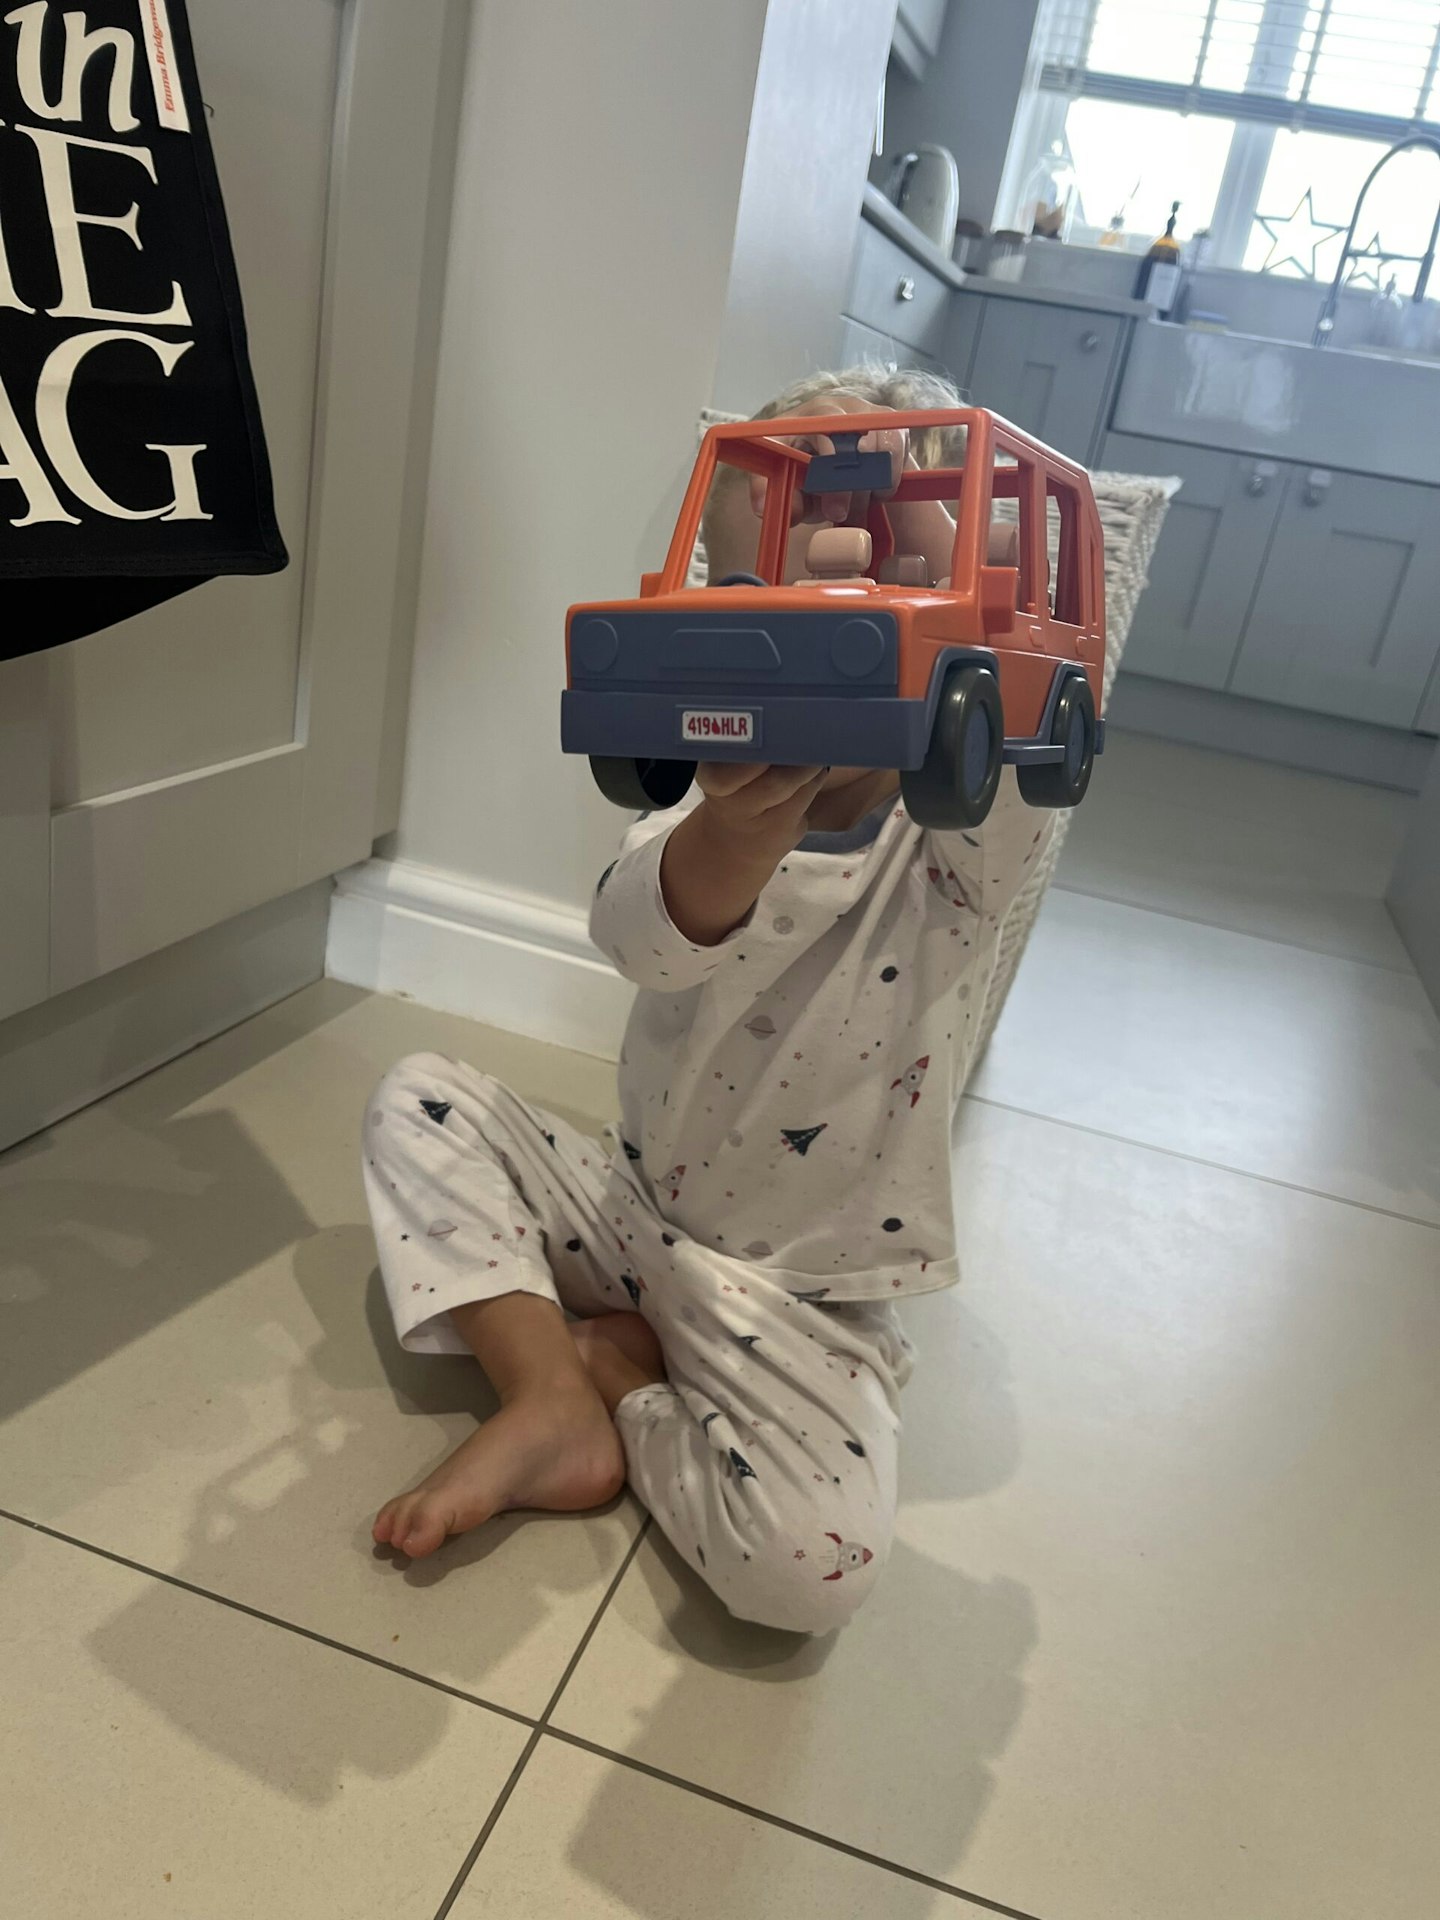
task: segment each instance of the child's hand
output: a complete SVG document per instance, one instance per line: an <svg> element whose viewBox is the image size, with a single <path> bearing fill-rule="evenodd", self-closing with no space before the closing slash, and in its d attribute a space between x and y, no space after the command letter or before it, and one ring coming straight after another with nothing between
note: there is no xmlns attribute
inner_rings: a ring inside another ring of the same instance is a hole
<svg viewBox="0 0 1440 1920"><path fill-rule="evenodd" d="M792 851L806 832L806 817L824 784L829 768L768 766L761 764L705 763L697 769L697 783L705 798L705 810L718 834L734 843L737 852L747 859L766 858L773 852L775 861Z"/></svg>
<svg viewBox="0 0 1440 1920"><path fill-rule="evenodd" d="M807 813L822 789L830 769L706 763L698 769L697 780L705 799L671 832L661 856L661 890L673 924L688 939L701 946L716 945L745 920L779 864L805 836Z"/></svg>

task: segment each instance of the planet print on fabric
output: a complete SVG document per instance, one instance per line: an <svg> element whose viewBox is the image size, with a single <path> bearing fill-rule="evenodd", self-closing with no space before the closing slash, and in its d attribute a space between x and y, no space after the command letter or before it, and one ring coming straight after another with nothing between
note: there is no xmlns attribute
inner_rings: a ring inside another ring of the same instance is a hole
<svg viewBox="0 0 1440 1920"><path fill-rule="evenodd" d="M761 1240L754 1240L741 1250L745 1257L758 1260L773 1256L773 1248L768 1242Z"/></svg>
<svg viewBox="0 0 1440 1920"><path fill-rule="evenodd" d="M882 982L888 984L892 983L898 978L899 972L898 968L892 965L882 970L880 977Z"/></svg>
<svg viewBox="0 0 1440 1920"><path fill-rule="evenodd" d="M582 1241L578 1238L571 1238L566 1243L567 1250L571 1252L579 1252L582 1248Z"/></svg>
<svg viewBox="0 0 1440 1920"><path fill-rule="evenodd" d="M891 1090L903 1089L910 1097L912 1111L919 1100L924 1079L930 1063L929 1055L920 1058L892 1083Z"/></svg>
<svg viewBox="0 0 1440 1920"><path fill-rule="evenodd" d="M787 1148L805 1157L811 1146L821 1133L826 1130L828 1123L821 1123L813 1127L800 1129L781 1129L782 1138Z"/></svg>
<svg viewBox="0 0 1440 1920"><path fill-rule="evenodd" d="M427 1116L438 1125L443 1126L448 1115L452 1109L451 1102L423 1099L418 1103Z"/></svg>
<svg viewBox="0 0 1440 1920"><path fill-rule="evenodd" d="M439 1219L431 1223L427 1230L427 1236L439 1240L446 1240L458 1230L454 1222L443 1219Z"/></svg>
<svg viewBox="0 0 1440 1920"><path fill-rule="evenodd" d="M862 1444L853 1440L845 1440L845 1447L858 1457L865 1458L865 1450Z"/></svg>
<svg viewBox="0 0 1440 1920"><path fill-rule="evenodd" d="M727 1137L728 1144L735 1149L739 1149L743 1144L743 1134L736 1130L732 1130Z"/></svg>
<svg viewBox="0 0 1440 1920"><path fill-rule="evenodd" d="M754 1038L762 1040L774 1037L777 1031L775 1023L771 1017L761 1012L746 1024L746 1029Z"/></svg>
<svg viewBox="0 0 1440 1920"><path fill-rule="evenodd" d="M827 1532L825 1538L834 1543L833 1548L825 1550L820 1557L822 1562L827 1561L833 1564L834 1570L822 1576L827 1581L840 1580L845 1572L858 1570L872 1561L874 1556L871 1550L857 1543L847 1542L837 1533Z"/></svg>
<svg viewBox="0 0 1440 1920"><path fill-rule="evenodd" d="M781 935L788 935L794 931L794 919L787 915L782 915L775 918L772 924L775 932Z"/></svg>
<svg viewBox="0 0 1440 1920"><path fill-rule="evenodd" d="M891 1216L882 1223L883 1230L889 1233L899 1232L903 1227L903 1222L899 1217Z"/></svg>

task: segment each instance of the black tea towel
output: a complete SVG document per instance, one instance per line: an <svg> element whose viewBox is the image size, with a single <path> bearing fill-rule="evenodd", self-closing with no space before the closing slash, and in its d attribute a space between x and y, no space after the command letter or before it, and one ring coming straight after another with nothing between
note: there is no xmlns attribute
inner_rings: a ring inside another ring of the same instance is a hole
<svg viewBox="0 0 1440 1920"><path fill-rule="evenodd" d="M241 299L183 0L30 0L0 17L0 659L38 651L111 625L220 574L270 573L287 565L248 355Z"/></svg>

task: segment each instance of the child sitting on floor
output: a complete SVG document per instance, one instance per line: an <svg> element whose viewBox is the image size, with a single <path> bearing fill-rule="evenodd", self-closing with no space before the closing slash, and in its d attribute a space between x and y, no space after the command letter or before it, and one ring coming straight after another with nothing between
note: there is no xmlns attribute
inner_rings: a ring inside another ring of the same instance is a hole
<svg viewBox="0 0 1440 1920"><path fill-rule="evenodd" d="M406 1058L381 1083L366 1114L366 1187L398 1337L411 1352L472 1352L492 1381L501 1407L425 1481L380 1510L373 1537L415 1557L508 1508L589 1509L629 1481L675 1547L739 1618L817 1633L844 1623L872 1589L887 1559L895 1520L900 1395L912 1358L893 1303L957 1280L949 1137L1005 915L1053 819L1024 806L1008 769L986 824L972 832L926 832L907 817L893 770L708 765L682 806L637 821L595 889L592 937L639 991L620 1058L621 1130L604 1146L539 1111L478 1070L433 1054ZM854 370L808 379L762 410L762 416L959 405L954 389L931 376ZM754 568L758 526L744 475L734 474L712 494L704 526L711 580ZM899 546L925 555L932 580L948 572L955 525L942 506L891 506ZM864 498L826 499L825 516L864 525ZM932 433L907 450L912 462L940 464L946 436ZM799 577L810 525L793 536L786 577Z"/></svg>

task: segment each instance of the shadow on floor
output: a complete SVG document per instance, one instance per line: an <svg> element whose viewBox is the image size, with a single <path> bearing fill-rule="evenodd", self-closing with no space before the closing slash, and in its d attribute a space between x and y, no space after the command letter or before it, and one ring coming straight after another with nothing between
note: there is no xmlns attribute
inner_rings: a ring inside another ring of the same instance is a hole
<svg viewBox="0 0 1440 1920"><path fill-rule="evenodd" d="M882 1584L857 1622L841 1633L814 1640L736 1623L654 1527L612 1605L612 1616L633 1615L637 1645L652 1638L655 1612L666 1621L659 1657L681 1655L680 1673L656 1705L611 1706L620 1725L644 1724L624 1744L628 1756L963 1887L965 1855L993 1791L994 1764L1014 1734L1025 1704L1024 1669L1038 1642L1037 1612L1028 1588L1006 1577L979 1580L918 1551L902 1510L901 1531ZM920 1418L902 1468L903 1500L918 1504L965 1502L1003 1485L1018 1467L1021 1437L1003 1349L991 1330L953 1298L915 1314L945 1332L930 1364L951 1368L940 1392L965 1404L959 1445L935 1446ZM623 1911L673 1920L669 1910L640 1906L627 1775L614 1768L590 1810L569 1857ZM883 1887L886 1920L916 1920L935 1911L935 1892L898 1877ZM738 1912L755 1899L740 1847L733 1858L706 1860L707 1885L726 1884L726 1903ZM716 1746L733 1756L736 1733L723 1725L730 1718L755 1730L754 1763L710 1762L706 1726L717 1726ZM585 1660L620 1658L624 1643L613 1616ZM786 1691L771 1707L751 1698L756 1688ZM816 1776L824 1785L825 1815L814 1814ZM933 1343L922 1331L922 1369ZM567 1726L563 1695L555 1724ZM907 1845L907 1836L923 1836L923 1849ZM650 1660L636 1666L642 1688Z"/></svg>

